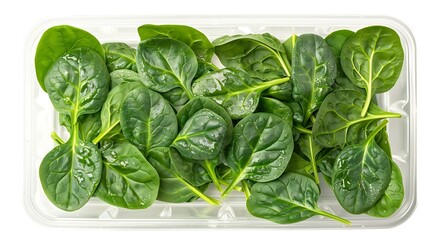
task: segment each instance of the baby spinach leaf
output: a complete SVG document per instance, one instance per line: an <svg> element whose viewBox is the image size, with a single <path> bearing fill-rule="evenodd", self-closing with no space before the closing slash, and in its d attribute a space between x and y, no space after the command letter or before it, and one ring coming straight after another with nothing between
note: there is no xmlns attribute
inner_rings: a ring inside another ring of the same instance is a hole
<svg viewBox="0 0 429 240"><path fill-rule="evenodd" d="M342 30L338 30L333 32L328 35L325 39L326 44L330 47L334 55L336 60L337 70L337 76L341 77L345 77L345 73L344 73L342 68L340 59L341 51L344 45L349 38L354 35L354 32L349 30L344 29Z"/></svg>
<svg viewBox="0 0 429 240"><path fill-rule="evenodd" d="M192 98L191 85L193 79L197 71L198 67L197 59L191 49L185 43L171 39L154 38L140 42L137 49L137 68L143 82L150 89L160 92L166 92L177 87L181 87L189 98Z"/></svg>
<svg viewBox="0 0 429 240"><path fill-rule="evenodd" d="M52 149L43 159L39 169L39 175L42 187L47 197L54 205L63 210L68 211L74 211L79 209L87 203L93 194L100 180L102 168L101 154L95 145L90 142L80 140L78 134L78 126L74 127L70 138L67 142Z"/></svg>
<svg viewBox="0 0 429 240"><path fill-rule="evenodd" d="M192 159L186 158L181 155L179 151L174 148L170 148L170 158L172 163L180 176L188 182L194 186L198 187L211 182L210 176L204 167L200 164Z"/></svg>
<svg viewBox="0 0 429 240"><path fill-rule="evenodd" d="M298 140L297 143L302 153L309 159L312 166L313 173L316 184L319 184L318 171L317 167L316 158L317 154L324 148L318 144L314 140L311 134L302 134Z"/></svg>
<svg viewBox="0 0 429 240"><path fill-rule="evenodd" d="M183 128L188 120L190 118L197 112L202 109L208 109L212 111L221 117L222 117L226 124L226 131L225 136L223 140L223 145L226 146L231 142L233 129L233 124L231 118L226 110L215 102L209 98L201 96L196 96L187 103L177 114L178 123L180 128Z"/></svg>
<svg viewBox="0 0 429 240"><path fill-rule="evenodd" d="M126 141L114 141L109 144L104 144L110 146L102 151L102 156L104 168L100 183L95 193L98 198L112 205L130 209L143 209L152 205L156 199L159 187L159 178L158 174L136 147Z"/></svg>
<svg viewBox="0 0 429 240"><path fill-rule="evenodd" d="M93 142L96 143L103 139L108 139L120 133L121 133L120 116L120 111L123 103L128 93L135 89L143 86L142 82L130 82L128 83L124 83L112 89L108 94L106 101L105 101L101 110L101 130Z"/></svg>
<svg viewBox="0 0 429 240"><path fill-rule="evenodd" d="M225 122L221 116L208 109L201 109L189 118L171 145L171 146L175 148L186 158L197 160L213 159L218 155L223 145L223 140L225 136L227 127Z"/></svg>
<svg viewBox="0 0 429 240"><path fill-rule="evenodd" d="M301 124L302 123L304 118L304 114L302 109L299 103L297 102L286 102L285 104L292 110L293 114L293 122L297 124Z"/></svg>
<svg viewBox="0 0 429 240"><path fill-rule="evenodd" d="M223 65L229 68L237 68L246 71L250 76L261 79L266 81L280 78L291 75L291 68L284 48L278 39L268 33L262 34L252 34L244 35L224 36L214 40L213 42L216 54Z"/></svg>
<svg viewBox="0 0 429 240"><path fill-rule="evenodd" d="M351 145L344 148L336 159L333 170L332 181L334 192L338 201L345 210L354 214L358 214L366 212L373 207L382 196L387 188L391 179L392 168L389 157L376 143L374 139L375 135L387 124L387 119L375 129L364 143L357 145Z"/></svg>
<svg viewBox="0 0 429 240"><path fill-rule="evenodd" d="M71 51L78 48L90 48L98 54L104 61L105 57L104 51L98 40L91 34L81 29L66 25L62 25L56 26L50 28L44 32L37 46L35 57L35 67L37 78L42 89L46 92L45 81L45 76L56 60Z"/></svg>
<svg viewBox="0 0 429 240"><path fill-rule="evenodd" d="M122 69L120 70L116 70L110 73L111 83L110 89L112 89L119 85L123 83L132 82L141 82L140 77L138 73L131 70L126 69Z"/></svg>
<svg viewBox="0 0 429 240"><path fill-rule="evenodd" d="M177 126L177 120L174 111L167 101L159 94L143 86L131 91L124 99L120 111L120 124L124 135L127 140L141 150L145 155L151 148L160 147L166 147L170 145L176 137L178 129Z"/></svg>
<svg viewBox="0 0 429 240"><path fill-rule="evenodd" d="M336 148L326 149L322 150L320 154L317 157L317 165L318 167L325 177L325 179L328 179L330 184L332 182L333 166L337 158L341 151L341 149L337 147Z"/></svg>
<svg viewBox="0 0 429 240"><path fill-rule="evenodd" d="M331 218L345 224L351 224L348 220L339 217L320 209L317 204L320 194L318 186L313 180L303 175L295 173L286 173L276 180L266 183L256 183L251 187L251 196L247 199L246 204L248 210L253 216L269 220L276 223L285 224L290 224L305 220L315 215L319 215Z"/></svg>
<svg viewBox="0 0 429 240"><path fill-rule="evenodd" d="M314 34L303 34L298 37L293 53L292 72L293 98L300 103L304 113L304 126L313 113L318 110L322 102L326 96L332 89L331 87L335 81L336 75L336 67L335 58L329 46L324 41L322 37Z"/></svg>
<svg viewBox="0 0 429 240"><path fill-rule="evenodd" d="M368 123L386 118L397 118L401 116L400 114L386 112L373 103L370 104L368 112L364 118L360 114L365 102L365 96L358 92L351 90L339 90L328 95L323 102L318 112L313 128L313 135L316 142L321 145L329 148L337 146L343 147L346 144L355 140L362 130L367 127Z"/></svg>
<svg viewBox="0 0 429 240"><path fill-rule="evenodd" d="M284 120L285 120L289 127L292 128L293 126L293 113L291 109L285 104L280 101L270 98L262 97L259 99L259 103L257 109L258 112L262 112L271 113L276 115L280 117Z"/></svg>
<svg viewBox="0 0 429 240"><path fill-rule="evenodd" d="M210 98L219 104L223 106L230 115L232 119L240 119L255 111L262 91L272 86L287 82L289 78L278 79L266 82L252 78L247 73L237 69L230 69L226 68L205 75L193 82L192 89L193 93L197 96L205 96Z"/></svg>
<svg viewBox="0 0 429 240"><path fill-rule="evenodd" d="M293 55L293 52L295 48L298 37L296 34L292 34L291 37L290 37L282 44L285 50L287 58L291 64L292 61Z"/></svg>
<svg viewBox="0 0 429 240"><path fill-rule="evenodd" d="M214 63L209 62L199 59L197 59L198 63L198 68L197 72L194 77L194 79L197 79L202 76L210 72L215 71L220 69L213 64Z"/></svg>
<svg viewBox="0 0 429 240"><path fill-rule="evenodd" d="M170 90L160 94L176 109L174 110L179 111L189 100L189 99L184 91L179 87L178 87Z"/></svg>
<svg viewBox="0 0 429 240"><path fill-rule="evenodd" d="M100 112L95 112L97 113L82 115L79 119L79 126L78 124L79 130L79 136L83 141L87 141L90 142L95 138L97 137L100 132L102 126L101 115L100 117Z"/></svg>
<svg viewBox="0 0 429 240"><path fill-rule="evenodd" d="M138 31L141 41L157 37L166 37L180 41L184 43L192 49L195 54L197 58L205 61L210 62L214 53L214 47L212 44L204 34L198 30L189 26L181 25L157 25L147 24L139 27Z"/></svg>
<svg viewBox="0 0 429 240"><path fill-rule="evenodd" d="M365 213L371 216L384 218L389 217L399 209L402 203L404 196L404 188L402 179L402 175L399 166L395 162L391 161L392 168L392 172L390 181L389 185L381 197L373 207Z"/></svg>
<svg viewBox="0 0 429 240"><path fill-rule="evenodd" d="M359 92L363 94L365 94L365 90L361 88L358 87L351 82L351 80L346 77L337 77L335 80L335 82L332 87L335 90L351 90Z"/></svg>
<svg viewBox="0 0 429 240"><path fill-rule="evenodd" d="M273 86L262 92L262 96L266 97L270 97L274 98L278 100L285 101L291 101L293 100L292 93L292 81L290 81L277 85Z"/></svg>
<svg viewBox="0 0 429 240"><path fill-rule="evenodd" d="M394 86L401 72L404 58L404 54L400 39L397 33L392 29L382 26L371 26L359 30L352 36L349 39L344 45L341 52L341 64L346 75L355 85L366 90L366 96L365 105L360 113L363 118L366 114L372 98L374 94L386 92Z"/></svg>
<svg viewBox="0 0 429 240"><path fill-rule="evenodd" d="M248 179L258 182L266 182L271 181L279 177L285 170L291 157L293 150L293 141L291 128L284 120L274 114L266 113L254 113L244 118L235 126L233 136L233 141L231 146L228 150L226 157L227 164L232 170L234 174L234 179L228 187L221 195L226 196L241 180Z"/></svg>
<svg viewBox="0 0 429 240"><path fill-rule="evenodd" d="M66 114L70 116L72 125L76 123L80 115L89 114L99 111L107 96L110 82L109 74L102 58L95 52L88 48L80 48L71 50L54 62L52 66L47 73L45 79L45 88L54 107L58 112Z"/></svg>
<svg viewBox="0 0 429 240"><path fill-rule="evenodd" d="M147 157L148 160L157 171L160 177L160 186L158 194L157 199L161 201L177 203L180 202L186 202L192 200L197 196L209 203L213 205L218 205L219 201L208 196L203 193L199 188L194 186L184 179L180 175L171 160L169 154L170 150L166 147L156 147L158 148L153 148L148 152Z"/></svg>
<svg viewBox="0 0 429 240"><path fill-rule="evenodd" d="M113 42L107 43L102 44L106 55L106 64L110 73L116 70L127 69L137 72L136 63L136 49L133 48L124 43L120 42Z"/></svg>
<svg viewBox="0 0 429 240"><path fill-rule="evenodd" d="M306 160L298 154L294 152L293 152L290 160L285 171L286 173L289 172L297 173L308 177L312 179L315 177L307 171L309 170L307 169L311 169L311 162Z"/></svg>

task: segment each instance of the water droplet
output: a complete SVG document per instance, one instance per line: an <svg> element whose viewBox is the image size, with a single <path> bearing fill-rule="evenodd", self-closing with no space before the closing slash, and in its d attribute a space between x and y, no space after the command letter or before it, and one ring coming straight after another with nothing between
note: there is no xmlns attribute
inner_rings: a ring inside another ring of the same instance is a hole
<svg viewBox="0 0 429 240"><path fill-rule="evenodd" d="M65 104L70 105L71 103L71 101L69 97L64 97L63 100Z"/></svg>
<svg viewBox="0 0 429 240"><path fill-rule="evenodd" d="M116 159L117 157L117 152L115 151L111 151L110 153L112 157Z"/></svg>
<svg viewBox="0 0 429 240"><path fill-rule="evenodd" d="M118 163L123 167L127 167L128 165L128 161L124 161L122 160Z"/></svg>

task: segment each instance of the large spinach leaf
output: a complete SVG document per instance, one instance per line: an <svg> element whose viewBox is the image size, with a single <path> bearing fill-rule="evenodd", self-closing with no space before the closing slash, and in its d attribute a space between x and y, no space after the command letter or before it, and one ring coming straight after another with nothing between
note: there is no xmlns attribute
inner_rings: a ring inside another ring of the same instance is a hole
<svg viewBox="0 0 429 240"><path fill-rule="evenodd" d="M396 118L402 116L399 114L386 112L373 103L370 104L368 112L365 117L361 117L360 113L365 103L365 96L358 92L351 90L339 90L328 95L323 102L318 112L313 128L313 135L318 144L328 148L338 146L342 147L347 143L354 141L363 129L367 127L369 122L371 122L386 118Z"/></svg>
<svg viewBox="0 0 429 240"><path fill-rule="evenodd" d="M205 61L210 62L214 53L214 47L212 44L204 34L196 29L189 26L181 25L157 25L147 24L139 27L138 32L141 40L150 39L156 37L166 37L180 41L184 43L190 47L193 51L198 59Z"/></svg>
<svg viewBox="0 0 429 240"><path fill-rule="evenodd" d="M184 157L197 160L213 159L220 153L227 128L226 124L222 117L208 109L201 109L189 118L171 145L173 147L177 149Z"/></svg>
<svg viewBox="0 0 429 240"><path fill-rule="evenodd" d="M58 112L66 114L70 116L72 125L76 123L80 115L89 114L99 111L107 96L109 88L110 80L109 74L102 58L95 52L88 48L81 48L71 50L54 62L45 77L45 88L54 107Z"/></svg>
<svg viewBox="0 0 429 240"><path fill-rule="evenodd" d="M293 93L293 97L302 107L304 114L304 126L313 113L318 110L322 102L326 96L332 89L331 87L335 80L337 73L335 59L331 49L324 41L322 37L314 34L303 34L298 37L293 53L292 70Z"/></svg>
<svg viewBox="0 0 429 240"><path fill-rule="evenodd" d="M228 145L231 142L233 129L233 124L230 116L226 110L221 106L214 101L209 98L201 96L197 96L192 99L177 113L178 123L180 128L183 128L188 120L190 118L197 112L202 109L208 109L212 111L221 117L222 117L226 124L227 129L223 141L224 146Z"/></svg>
<svg viewBox="0 0 429 240"><path fill-rule="evenodd" d="M145 155L151 148L160 147L166 147L170 145L176 137L178 130L176 117L174 111L168 102L159 94L143 86L131 91L124 99L120 111L120 124L124 135L127 140L141 150Z"/></svg>
<svg viewBox="0 0 429 240"><path fill-rule="evenodd" d="M341 52L341 64L346 75L355 85L366 90L366 98L365 105L361 112L361 117L365 116L369 107L373 94L386 92L394 86L401 72L404 58L404 54L400 39L397 33L392 29L382 26L372 26L358 30L344 45Z"/></svg>
<svg viewBox="0 0 429 240"><path fill-rule="evenodd" d="M37 78L42 89L46 92L45 81L45 76L51 67L58 58L75 49L84 47L86 48L90 48L96 52L104 60L105 56L103 48L97 39L91 34L81 29L66 25L61 25L52 27L45 31L40 39L36 50L35 59L35 67Z"/></svg>
<svg viewBox="0 0 429 240"><path fill-rule="evenodd" d="M234 174L234 179L228 187L221 195L226 196L239 182L245 179L249 179L258 182L267 182L278 178L285 170L291 157L293 150L293 141L291 128L284 120L274 114L266 113L255 113L246 117L236 124L234 129L232 145L228 150L226 157L227 164L232 170Z"/></svg>
<svg viewBox="0 0 429 240"><path fill-rule="evenodd" d="M392 169L389 156L377 145L374 139L375 135L388 123L386 119L375 129L364 143L356 145L350 145L343 149L335 161L333 170L332 181L334 192L338 201L345 210L351 213L356 214L364 213L373 207L382 196L389 184L391 177Z"/></svg>
<svg viewBox="0 0 429 240"><path fill-rule="evenodd" d="M265 219L276 223L285 224L294 223L305 220L315 215L319 215L331 218L345 224L351 224L348 220L344 219L322 210L318 206L317 202L319 198L320 194L319 188L315 182L309 178L303 175L295 173L286 173L278 179L267 183L257 183L252 186L251 190L251 194L246 203L248 211L254 216Z"/></svg>
<svg viewBox="0 0 429 240"><path fill-rule="evenodd" d="M247 72L250 76L265 80L269 80L276 79L291 75L291 67L284 48L278 39L268 33L262 34L251 34L245 35L223 36L213 41L213 45L215 45L216 54L219 58L222 64L227 67L241 69Z"/></svg>
<svg viewBox="0 0 429 240"><path fill-rule="evenodd" d="M186 94L188 98L192 98L191 85L193 79L197 71L198 67L197 59L192 50L187 45L182 42L172 39L152 38L141 42L138 46L136 59L137 63L137 68L143 82L148 87L159 92L166 92L177 87L181 87Z"/></svg>
<svg viewBox="0 0 429 240"><path fill-rule="evenodd" d="M101 154L95 145L90 142L83 141L79 139L78 126L75 126L68 141L67 142L52 149L44 158L39 169L39 175L42 187L46 195L51 202L59 208L68 211L74 211L79 209L87 203L96 189L101 177L102 167Z"/></svg>
<svg viewBox="0 0 429 240"><path fill-rule="evenodd" d="M128 93L135 89L139 87L143 87L143 84L140 82L131 82L127 83L124 83L112 89L109 93L106 100L103 105L101 112L101 128L100 132L93 142L96 143L103 139L108 139L116 135L121 133L120 118L120 111L124 100Z"/></svg>
<svg viewBox="0 0 429 240"><path fill-rule="evenodd" d="M153 148L148 152L147 157L148 160L151 164L157 171L160 177L160 186L158 194L157 199L161 201L177 203L180 202L186 202L198 197L213 205L217 205L220 204L219 201L204 194L203 191L196 187L191 184L183 178L180 175L171 160L169 154L170 150L166 147L156 147L158 148Z"/></svg>
<svg viewBox="0 0 429 240"><path fill-rule="evenodd" d="M109 143L103 143L103 146L109 146L102 149L102 158L104 167L100 183L96 190L95 195L102 200L112 205L130 209L143 209L152 205L156 199L159 187L159 178L158 174L136 147L126 141L113 141Z"/></svg>
<svg viewBox="0 0 429 240"><path fill-rule="evenodd" d="M106 64L110 72L117 70L126 69L131 70L137 72L136 63L136 49L129 46L125 43L119 42L113 42L107 43L102 44L105 52L106 58Z"/></svg>
<svg viewBox="0 0 429 240"><path fill-rule="evenodd" d="M252 78L246 72L236 69L230 69L227 68L209 73L199 78L193 83L192 88L193 93L197 96L205 96L210 98L219 104L223 106L230 115L232 119L240 119L255 111L262 91L272 86L287 82L289 78L278 79L266 82Z"/></svg>

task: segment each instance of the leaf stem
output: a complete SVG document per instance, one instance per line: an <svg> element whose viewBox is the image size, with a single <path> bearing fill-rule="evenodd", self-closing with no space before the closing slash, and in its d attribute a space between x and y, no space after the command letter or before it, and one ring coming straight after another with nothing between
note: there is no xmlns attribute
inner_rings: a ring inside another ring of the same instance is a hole
<svg viewBox="0 0 429 240"><path fill-rule="evenodd" d="M218 180L220 184L224 185L225 186L230 186L228 185L231 184L226 181L220 178ZM243 192L243 188L240 186L236 186L235 185L234 190L238 191Z"/></svg>
<svg viewBox="0 0 429 240"><path fill-rule="evenodd" d="M234 179L226 189L221 195L222 198L226 198L229 194L234 188L242 179L242 174L241 174L234 178Z"/></svg>
<svg viewBox="0 0 429 240"><path fill-rule="evenodd" d="M367 142L371 141L378 133L380 131L387 125L388 121L389 120L383 120L371 133L368 137L367 140Z"/></svg>
<svg viewBox="0 0 429 240"><path fill-rule="evenodd" d="M246 181L244 180L241 181L241 182L243 189L243 191L245 195L246 200L250 197L251 193L248 185Z"/></svg>
<svg viewBox="0 0 429 240"><path fill-rule="evenodd" d="M213 182L213 183L218 190L219 192L223 192L223 191L222 187L221 187L217 177L216 173L213 168L212 168L210 164L210 160L204 160L203 163L203 167L205 168Z"/></svg>
<svg viewBox="0 0 429 240"><path fill-rule="evenodd" d="M347 225L351 225L351 222L348 220L335 215L321 210L317 210L319 211L315 211L319 214L335 220L345 224Z"/></svg>
<svg viewBox="0 0 429 240"><path fill-rule="evenodd" d="M371 87L371 83L368 88L365 102L364 106L361 112L361 117L365 117L366 115L371 102L372 102L372 96Z"/></svg>
<svg viewBox="0 0 429 240"><path fill-rule="evenodd" d="M199 197L204 200L208 203L212 205L218 205L221 203L218 200L213 198L206 195L198 189L192 185L187 182L186 180L179 178L177 179L180 179L182 183L183 183L195 194Z"/></svg>
<svg viewBox="0 0 429 240"><path fill-rule="evenodd" d="M52 131L54 132L51 132L51 137L55 143L59 144L60 145L64 144L65 143L63 139L58 136L56 132Z"/></svg>
<svg viewBox="0 0 429 240"><path fill-rule="evenodd" d="M308 129L303 127L304 126L298 125L294 125L293 128L299 132L302 133L312 135L312 131Z"/></svg>

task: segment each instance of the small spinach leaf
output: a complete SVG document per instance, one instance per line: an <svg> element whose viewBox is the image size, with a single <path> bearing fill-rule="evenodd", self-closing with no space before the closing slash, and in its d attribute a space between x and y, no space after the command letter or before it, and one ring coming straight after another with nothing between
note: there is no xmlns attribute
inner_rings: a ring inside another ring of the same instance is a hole
<svg viewBox="0 0 429 240"><path fill-rule="evenodd" d="M176 109L174 110L179 111L189 100L189 99L184 91L179 87L178 87L170 90L160 94Z"/></svg>
<svg viewBox="0 0 429 240"><path fill-rule="evenodd" d="M193 83L192 88L193 93L197 96L205 96L210 98L225 108L230 115L232 119L240 119L255 111L258 104L258 101L262 91L272 86L287 82L289 78L278 79L266 82L252 78L247 73L237 69L230 69L226 68L218 71L212 72L201 77Z"/></svg>
<svg viewBox="0 0 429 240"><path fill-rule="evenodd" d="M95 193L98 198L112 205L130 209L143 209L152 205L156 199L159 187L159 177L157 172L148 162L136 147L126 141L113 141L106 149L102 149L102 156L104 168L100 183Z"/></svg>
<svg viewBox="0 0 429 240"><path fill-rule="evenodd" d="M317 204L320 194L319 188L315 182L309 178L303 175L295 173L286 173L278 179L267 183L255 183L251 189L251 194L246 203L247 209L253 216L269 220L276 223L285 224L290 224L305 220L313 216L318 215L328 217L346 224L350 224L349 221L329 213L321 210Z"/></svg>
<svg viewBox="0 0 429 240"><path fill-rule="evenodd" d="M354 35L354 32L349 30L344 29L342 30L338 30L331 33L325 38L325 41L330 48L331 46L331 49L334 55L336 60L337 70L337 76L342 77L346 76L345 75L342 68L340 58L341 52L344 45L350 37Z"/></svg>
<svg viewBox="0 0 429 240"><path fill-rule="evenodd" d="M170 148L170 158L172 163L180 176L188 182L194 186L198 187L211 182L210 176L204 167L200 164L192 159L186 158L181 155L179 151L174 148Z"/></svg>
<svg viewBox="0 0 429 240"><path fill-rule="evenodd" d="M143 86L131 91L124 99L120 111L120 124L125 138L146 154L151 148L158 147L166 147L170 145L176 137L178 129L177 126L177 120L174 111L168 102L159 94Z"/></svg>
<svg viewBox="0 0 429 240"><path fill-rule="evenodd" d="M116 70L110 73L111 83L110 89L112 89L119 85L123 83L132 82L141 82L140 77L138 73L131 70L126 69L122 69L120 70Z"/></svg>
<svg viewBox="0 0 429 240"><path fill-rule="evenodd" d="M259 103L257 109L258 112L262 112L271 113L276 115L282 118L289 126L291 129L293 126L293 113L291 109L285 104L275 99L262 97L259 99Z"/></svg>
<svg viewBox="0 0 429 240"><path fill-rule="evenodd" d="M189 118L171 145L171 146L175 148L186 158L197 160L213 159L218 155L223 145L223 141L225 136L227 127L225 121L219 115L208 109L201 109Z"/></svg>
<svg viewBox="0 0 429 240"><path fill-rule="evenodd" d="M228 150L226 158L228 166L231 168L234 174L234 179L228 187L221 195L226 196L239 182L245 179L249 179L258 182L265 182L273 180L279 177L285 170L291 157L293 150L293 141L291 128L284 120L274 114L266 113L254 113L244 118L235 126L233 136L233 141L231 146Z"/></svg>
<svg viewBox="0 0 429 240"><path fill-rule="evenodd" d="M270 97L274 98L278 100L285 101L293 101L292 92L292 81L290 81L277 85L273 86L262 92L262 96L266 97Z"/></svg>
<svg viewBox="0 0 429 240"><path fill-rule="evenodd" d="M113 42L107 43L102 44L106 55L106 64L110 73L116 70L126 69L131 70L137 72L136 63L136 49L133 48L124 43L120 42Z"/></svg>
<svg viewBox="0 0 429 240"><path fill-rule="evenodd" d="M45 81L45 77L48 71L57 59L75 49L84 47L86 48L90 48L98 54L104 61L105 57L104 51L98 40L91 34L81 29L66 25L62 25L56 26L50 28L44 32L37 46L35 57L35 67L37 78L42 89L46 92Z"/></svg>

